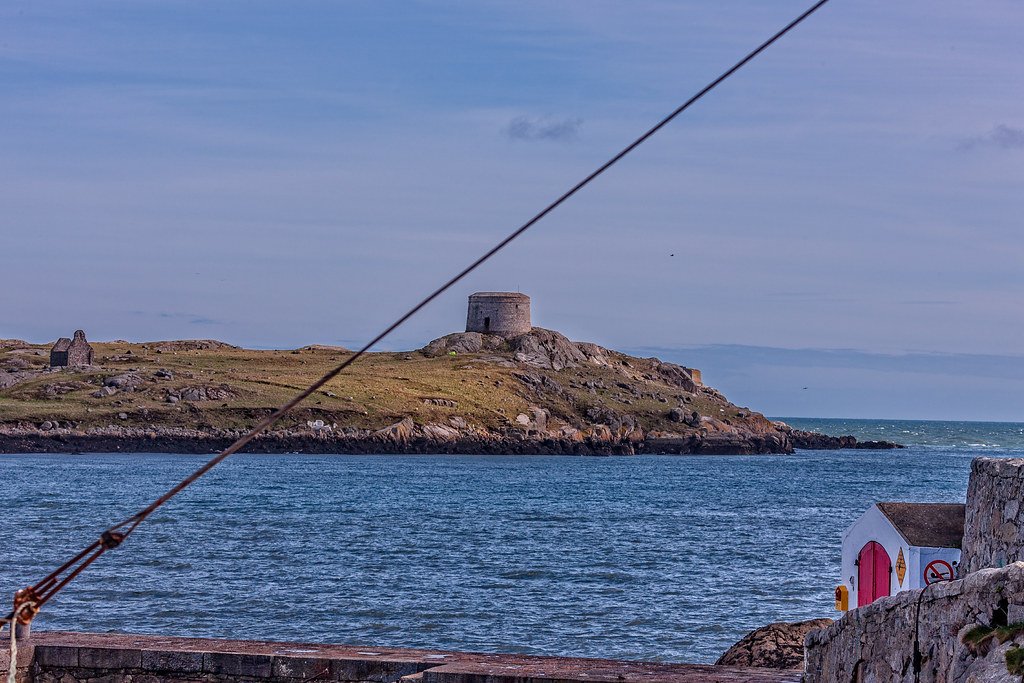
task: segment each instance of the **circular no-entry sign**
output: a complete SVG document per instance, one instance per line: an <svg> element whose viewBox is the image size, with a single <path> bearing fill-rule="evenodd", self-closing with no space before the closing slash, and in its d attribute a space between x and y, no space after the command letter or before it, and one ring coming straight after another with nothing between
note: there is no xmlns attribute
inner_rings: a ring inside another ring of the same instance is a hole
<svg viewBox="0 0 1024 683"><path fill-rule="evenodd" d="M924 571L924 580L926 585L930 585L940 582L953 580L954 576L954 571L951 565L947 562L943 560L934 560L928 563Z"/></svg>

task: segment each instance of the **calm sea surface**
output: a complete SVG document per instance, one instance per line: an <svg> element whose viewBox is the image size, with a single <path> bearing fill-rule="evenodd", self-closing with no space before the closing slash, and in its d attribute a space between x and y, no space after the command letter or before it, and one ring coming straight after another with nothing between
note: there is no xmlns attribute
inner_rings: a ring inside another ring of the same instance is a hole
<svg viewBox="0 0 1024 683"><path fill-rule="evenodd" d="M958 501L964 497L971 457L1024 455L1024 424L804 420L788 419L794 426L901 441L912 447L901 451L801 452L793 456L493 457L443 456L235 456L150 519L122 548L107 555L44 610L35 628L125 632L580 655L651 660L711 661L746 632L771 621L831 616L841 531L875 500ZM0 598L36 580L88 543L111 522L131 513L202 462L196 455L0 455Z"/></svg>

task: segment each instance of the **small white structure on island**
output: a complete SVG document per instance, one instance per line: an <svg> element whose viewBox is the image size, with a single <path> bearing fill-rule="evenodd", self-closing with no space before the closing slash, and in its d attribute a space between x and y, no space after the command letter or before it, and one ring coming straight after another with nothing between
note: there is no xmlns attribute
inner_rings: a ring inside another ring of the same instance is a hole
<svg viewBox="0 0 1024 683"><path fill-rule="evenodd" d="M842 543L842 583L836 588L836 609L844 611L850 608L865 606L877 599L900 591L921 588L930 584L955 578L960 559L965 517L965 504L935 503L880 502L873 505L844 532Z"/></svg>

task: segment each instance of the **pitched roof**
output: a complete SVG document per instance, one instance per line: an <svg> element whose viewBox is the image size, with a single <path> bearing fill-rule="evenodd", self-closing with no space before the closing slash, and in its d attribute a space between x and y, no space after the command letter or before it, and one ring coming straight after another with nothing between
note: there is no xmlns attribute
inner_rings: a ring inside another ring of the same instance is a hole
<svg viewBox="0 0 1024 683"><path fill-rule="evenodd" d="M964 531L965 505L956 503L930 503L880 502L876 506L912 546L960 548Z"/></svg>
<svg viewBox="0 0 1024 683"><path fill-rule="evenodd" d="M67 351L71 344L72 340L69 338L59 338L51 350L51 352L63 352Z"/></svg>

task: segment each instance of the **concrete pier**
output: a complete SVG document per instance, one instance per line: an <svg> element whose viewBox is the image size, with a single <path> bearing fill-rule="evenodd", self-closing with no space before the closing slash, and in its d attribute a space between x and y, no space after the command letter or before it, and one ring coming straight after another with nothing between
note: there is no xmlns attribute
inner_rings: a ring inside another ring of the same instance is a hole
<svg viewBox="0 0 1024 683"><path fill-rule="evenodd" d="M181 638L150 636L35 631L19 644L19 683L158 683L164 681L199 683L294 683L313 680L364 683L735 683L797 683L801 672L688 664L651 663L608 660L331 645ZM0 669L6 670L9 656L5 648L0 655Z"/></svg>

